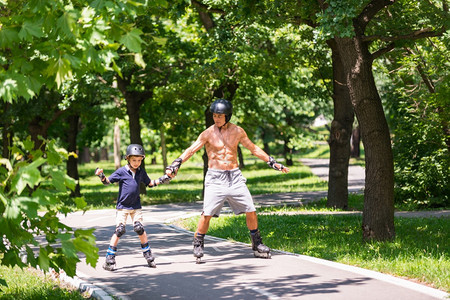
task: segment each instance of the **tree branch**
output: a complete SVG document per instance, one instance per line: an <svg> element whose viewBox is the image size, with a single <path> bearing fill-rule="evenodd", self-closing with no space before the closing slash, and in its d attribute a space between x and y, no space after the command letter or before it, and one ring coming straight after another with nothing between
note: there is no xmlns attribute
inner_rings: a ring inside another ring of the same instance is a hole
<svg viewBox="0 0 450 300"><path fill-rule="evenodd" d="M387 37L379 35L364 36L362 39L365 42L369 42L377 40L388 42L393 42L401 40L414 40L429 37L442 36L445 31L444 27L437 31L433 31L433 29L431 28L424 28L404 35L395 36L391 37Z"/></svg>
<svg viewBox="0 0 450 300"><path fill-rule="evenodd" d="M394 4L395 0L372 0L371 2L366 5L360 15L354 20L354 24L358 33L362 35L367 25L373 18L378 12L387 6Z"/></svg>
<svg viewBox="0 0 450 300"><path fill-rule="evenodd" d="M373 53L372 54L372 60L374 60L388 52L389 52L395 48L395 42L391 43L386 47L380 49Z"/></svg>

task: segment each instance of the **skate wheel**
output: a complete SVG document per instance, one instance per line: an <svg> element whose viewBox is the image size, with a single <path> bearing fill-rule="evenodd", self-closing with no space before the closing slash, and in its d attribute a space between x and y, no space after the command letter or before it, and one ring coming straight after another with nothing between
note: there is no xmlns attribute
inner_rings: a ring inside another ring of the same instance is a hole
<svg viewBox="0 0 450 300"><path fill-rule="evenodd" d="M196 259L196 264L201 264L202 262L201 263L201 258L199 257L197 258Z"/></svg>
<svg viewBox="0 0 450 300"><path fill-rule="evenodd" d="M149 263L148 262L148 266L152 268L156 268L156 263L153 261Z"/></svg>
<svg viewBox="0 0 450 300"><path fill-rule="evenodd" d="M115 266L117 265L113 264L115 265L109 265L105 263L103 266L103 270L104 269L108 271L113 271L115 270Z"/></svg>

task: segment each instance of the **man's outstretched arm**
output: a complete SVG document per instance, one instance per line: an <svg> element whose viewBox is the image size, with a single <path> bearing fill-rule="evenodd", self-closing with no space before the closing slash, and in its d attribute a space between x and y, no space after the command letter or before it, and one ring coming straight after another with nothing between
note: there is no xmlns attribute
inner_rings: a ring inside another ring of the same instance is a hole
<svg viewBox="0 0 450 300"><path fill-rule="evenodd" d="M172 178L176 176L179 168L180 168L181 164L186 161L190 158L199 150L203 147L206 142L205 132L203 132L192 145L188 148L181 154L179 158L175 159L172 163L172 164L167 167L166 168L166 174L170 177Z"/></svg>
<svg viewBox="0 0 450 300"><path fill-rule="evenodd" d="M264 161L271 167L276 170L280 171L284 173L288 173L290 169L286 167L282 164L277 162L274 158L270 156L264 151L250 140L244 130L242 130L242 137L240 141L241 144L246 148L251 151L251 153L260 159Z"/></svg>

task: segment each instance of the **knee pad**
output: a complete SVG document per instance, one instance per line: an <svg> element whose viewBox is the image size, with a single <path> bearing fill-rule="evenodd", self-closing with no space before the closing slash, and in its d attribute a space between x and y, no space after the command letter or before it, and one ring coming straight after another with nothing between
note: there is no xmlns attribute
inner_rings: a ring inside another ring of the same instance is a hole
<svg viewBox="0 0 450 300"><path fill-rule="evenodd" d="M116 227L115 234L118 236L116 237L121 237L126 232L125 225L121 223Z"/></svg>
<svg viewBox="0 0 450 300"><path fill-rule="evenodd" d="M138 235L142 235L145 231L143 225L138 221L137 220L134 224L134 230Z"/></svg>

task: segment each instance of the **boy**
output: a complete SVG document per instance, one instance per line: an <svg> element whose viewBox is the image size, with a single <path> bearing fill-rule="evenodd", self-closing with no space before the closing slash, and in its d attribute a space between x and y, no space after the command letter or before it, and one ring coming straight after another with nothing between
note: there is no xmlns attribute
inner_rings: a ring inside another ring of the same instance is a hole
<svg viewBox="0 0 450 300"><path fill-rule="evenodd" d="M97 168L95 173L101 180L103 184L107 185L115 182L119 182L119 191L116 208L116 229L110 240L110 245L107 251L105 262L103 269L111 271L115 269L115 257L117 250L117 245L120 238L126 231L125 228L127 218L130 216L134 227L134 231L138 234L141 244L143 255L150 267L156 267L150 248L145 230L142 224L143 220L143 216L141 208L139 189L140 182L143 182L146 186L151 187L157 186L161 183L167 183L171 180L166 174L156 180L151 180L143 168L142 170L140 166L145 157L145 153L143 147L137 144L131 144L127 147L125 159L128 161L128 164L118 169L108 178L104 174L102 169Z"/></svg>

